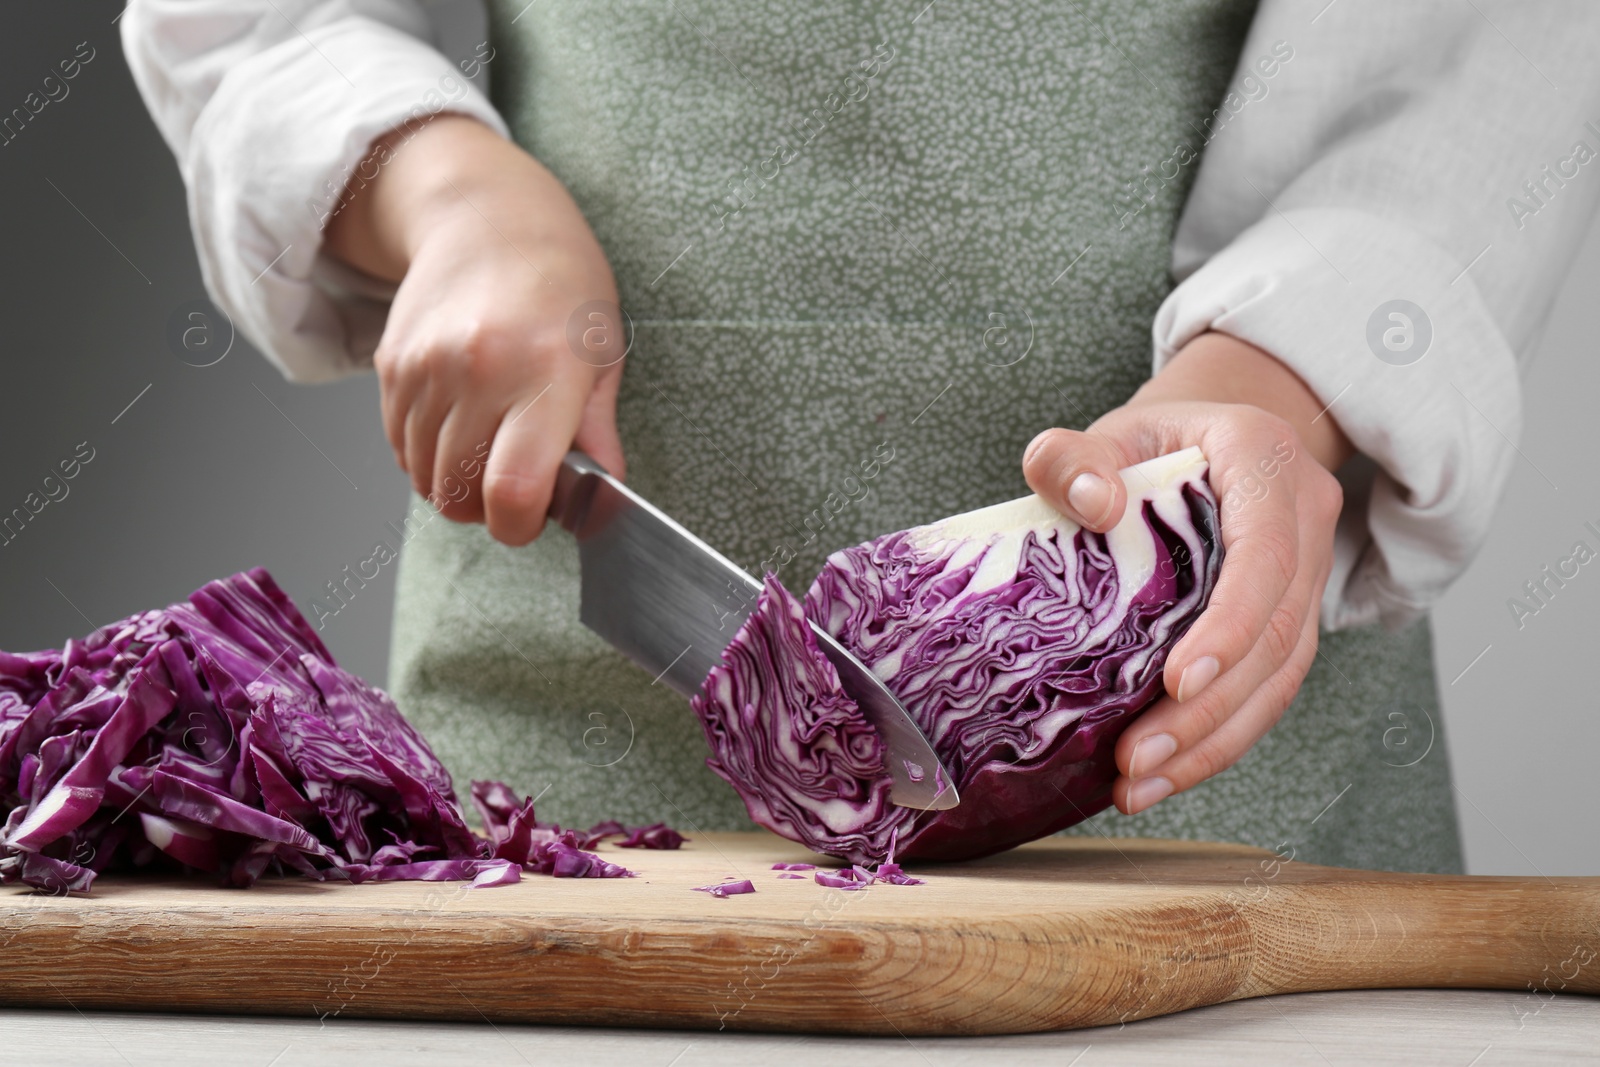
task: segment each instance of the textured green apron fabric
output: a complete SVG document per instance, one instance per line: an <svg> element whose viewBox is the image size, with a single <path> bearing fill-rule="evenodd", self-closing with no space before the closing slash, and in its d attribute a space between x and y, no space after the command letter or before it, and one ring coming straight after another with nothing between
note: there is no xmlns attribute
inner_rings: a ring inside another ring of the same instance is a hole
<svg viewBox="0 0 1600 1067"><path fill-rule="evenodd" d="M1254 7L1248 0L897 4L507 0L492 7L496 101L521 143L568 184L610 258L634 332L618 410L633 486L751 571L774 566L791 589L802 592L829 552L852 543L1026 493L1019 456L1044 426L1080 427L1126 399L1148 375L1151 319L1166 291L1170 236L1192 166L1124 226L1123 187L1198 135L1225 91ZM705 768L706 743L688 707L578 624L576 548L559 529L525 550L495 544L482 529L429 521L405 548L398 589L391 687L458 779L496 777L538 796L541 816L567 822L666 820L689 831L749 826L737 795ZM1232 770L1133 819L1104 814L1077 831L1241 840L1321 862L1431 871L1459 870L1460 856L1425 625L1392 636L1369 630L1329 635L1301 694L1281 725Z"/></svg>

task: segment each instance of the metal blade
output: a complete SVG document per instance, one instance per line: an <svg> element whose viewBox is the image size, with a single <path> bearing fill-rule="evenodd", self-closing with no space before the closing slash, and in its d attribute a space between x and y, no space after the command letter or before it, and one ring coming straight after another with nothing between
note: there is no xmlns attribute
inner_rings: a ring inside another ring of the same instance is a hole
<svg viewBox="0 0 1600 1067"><path fill-rule="evenodd" d="M722 652L754 609L762 584L615 479L587 455L569 452L559 473L550 515L578 539L581 569L581 621L664 684L687 697L696 694ZM855 700L886 745L893 803L905 807L943 811L960 803L954 784L915 721L881 681L830 635L811 624L820 649L836 667L846 694Z"/></svg>

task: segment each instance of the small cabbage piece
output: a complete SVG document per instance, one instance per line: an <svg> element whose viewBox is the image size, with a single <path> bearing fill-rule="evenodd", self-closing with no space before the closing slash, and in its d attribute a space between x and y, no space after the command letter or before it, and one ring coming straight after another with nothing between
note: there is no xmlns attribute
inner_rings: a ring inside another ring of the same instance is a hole
<svg viewBox="0 0 1600 1067"><path fill-rule="evenodd" d="M469 829L447 771L386 695L339 668L312 628L265 571L258 569L204 585L184 602L113 623L61 649L23 655L0 652L0 879L54 892L87 891L100 873L112 868L199 869L242 887L270 872L296 872L318 880L470 880L478 886L514 883L523 871L574 877L621 877L631 873L584 850L607 835L625 835L629 847L676 848L683 838L662 824L631 829L609 822L582 836L534 821L533 806L500 783L474 783L473 792L490 832L487 839Z"/></svg>
<svg viewBox="0 0 1600 1067"><path fill-rule="evenodd" d="M817 871L813 877L816 883L825 887L853 891L864 889L871 883L858 877L854 868L848 868L842 873L836 873L828 871Z"/></svg>
<svg viewBox="0 0 1600 1067"><path fill-rule="evenodd" d="M536 841L547 842L563 841L575 848L590 849L611 837L621 837L616 847L652 850L676 850L689 839L663 822L629 828L617 820L605 820L584 831L566 831L554 823L537 822L533 816L532 799L521 799L504 783L492 781L472 781L469 792L484 822L491 842L497 850L531 848Z"/></svg>
<svg viewBox="0 0 1600 1067"><path fill-rule="evenodd" d="M657 823L646 826L627 829L622 839L616 842L618 848L638 848L650 850L677 850L686 839L681 833L663 823Z"/></svg>
<svg viewBox="0 0 1600 1067"><path fill-rule="evenodd" d="M813 877L815 882L826 887L852 891L866 888L878 882L895 885L923 885L925 881L907 875L898 863L890 859L880 863L873 869L857 864L834 871L817 870Z"/></svg>
<svg viewBox="0 0 1600 1067"><path fill-rule="evenodd" d="M757 605L693 701L711 747L710 768L737 789L754 821L809 848L859 863L902 858L955 860L995 853L1078 823L1109 805L1116 739L1137 714L1159 697L1166 654L1205 607L1222 563L1217 506L1199 449L1189 448L1121 471L1130 496L1123 520L1107 534L1087 532L1033 495L885 537L832 554L801 605L769 574ZM920 811L891 804L883 744L839 684L838 674L816 646L807 618L838 639L880 677L912 714L954 778L963 801L948 811Z"/></svg>

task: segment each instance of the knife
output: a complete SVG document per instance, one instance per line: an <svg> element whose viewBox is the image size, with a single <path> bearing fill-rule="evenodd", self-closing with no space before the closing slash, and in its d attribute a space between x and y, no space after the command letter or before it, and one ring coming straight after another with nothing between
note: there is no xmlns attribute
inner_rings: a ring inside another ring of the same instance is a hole
<svg viewBox="0 0 1600 1067"><path fill-rule="evenodd" d="M638 665L685 697L697 694L712 667L754 609L763 585L609 474L586 453L570 451L558 471L550 514L578 540L581 572L580 620ZM902 704L865 665L824 630L809 622L819 649L835 666L846 694L854 700L885 744L892 783L890 799L901 807L943 811L959 804L957 789L925 736Z"/></svg>

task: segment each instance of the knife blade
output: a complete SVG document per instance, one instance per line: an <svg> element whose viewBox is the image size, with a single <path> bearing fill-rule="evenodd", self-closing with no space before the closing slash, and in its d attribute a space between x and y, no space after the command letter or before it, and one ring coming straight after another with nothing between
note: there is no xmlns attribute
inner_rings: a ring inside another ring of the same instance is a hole
<svg viewBox="0 0 1600 1067"><path fill-rule="evenodd" d="M563 459L549 514L578 540L581 572L580 621L660 681L686 697L698 693L707 675L755 607L762 584L612 476L587 454L573 450ZM886 746L892 801L899 806L942 811L960 803L953 781L909 712L866 666L829 634L810 623L819 648L836 668L846 694L855 700Z"/></svg>

